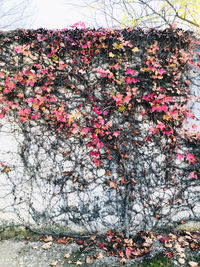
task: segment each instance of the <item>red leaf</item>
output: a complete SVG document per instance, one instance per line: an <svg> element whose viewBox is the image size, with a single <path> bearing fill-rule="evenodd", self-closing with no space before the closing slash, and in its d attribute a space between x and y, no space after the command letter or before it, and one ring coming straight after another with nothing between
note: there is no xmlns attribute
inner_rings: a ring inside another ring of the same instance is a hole
<svg viewBox="0 0 200 267"><path fill-rule="evenodd" d="M173 252L171 250L170 252L166 251L164 253L170 260L173 256Z"/></svg>
<svg viewBox="0 0 200 267"><path fill-rule="evenodd" d="M104 243L99 243L99 248L102 249L104 248Z"/></svg>
<svg viewBox="0 0 200 267"><path fill-rule="evenodd" d="M111 188L115 188L116 190L117 187L117 183L113 181L110 181L110 186Z"/></svg>
<svg viewBox="0 0 200 267"><path fill-rule="evenodd" d="M125 253L127 258L131 258L132 250L134 250L130 247L128 248L126 248Z"/></svg>

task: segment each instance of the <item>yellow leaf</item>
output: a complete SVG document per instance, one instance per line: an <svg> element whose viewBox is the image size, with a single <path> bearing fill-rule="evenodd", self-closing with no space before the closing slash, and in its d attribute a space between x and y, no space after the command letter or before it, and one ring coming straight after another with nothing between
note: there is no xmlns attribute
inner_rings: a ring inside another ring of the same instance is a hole
<svg viewBox="0 0 200 267"><path fill-rule="evenodd" d="M54 62L58 60L58 56L55 56L53 59Z"/></svg>
<svg viewBox="0 0 200 267"><path fill-rule="evenodd" d="M125 106L120 106L119 109L119 111L124 111L125 110Z"/></svg>
<svg viewBox="0 0 200 267"><path fill-rule="evenodd" d="M166 115L163 115L163 119L168 120L170 119L170 117Z"/></svg>
<svg viewBox="0 0 200 267"><path fill-rule="evenodd" d="M139 51L138 47L135 47L131 50L136 53L137 52Z"/></svg>
<svg viewBox="0 0 200 267"><path fill-rule="evenodd" d="M82 114L80 113L82 112L78 112L77 114L76 112L76 118L80 118Z"/></svg>
<svg viewBox="0 0 200 267"><path fill-rule="evenodd" d="M133 18L130 23L132 27L135 25L135 20Z"/></svg>
<svg viewBox="0 0 200 267"><path fill-rule="evenodd" d="M119 44L115 43L113 45L115 50L116 49L122 49L123 48L123 44Z"/></svg>
<svg viewBox="0 0 200 267"><path fill-rule="evenodd" d="M115 92L113 91L109 94L112 96L116 95L115 94Z"/></svg>
<svg viewBox="0 0 200 267"><path fill-rule="evenodd" d="M111 52L109 54L109 57L113 57L112 58L116 56Z"/></svg>

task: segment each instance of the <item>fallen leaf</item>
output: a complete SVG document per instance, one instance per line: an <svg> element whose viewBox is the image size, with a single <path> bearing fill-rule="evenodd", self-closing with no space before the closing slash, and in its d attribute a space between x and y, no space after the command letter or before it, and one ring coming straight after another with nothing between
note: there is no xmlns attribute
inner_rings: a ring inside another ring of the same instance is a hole
<svg viewBox="0 0 200 267"><path fill-rule="evenodd" d="M161 215L157 214L156 217L157 219L161 218Z"/></svg>
<svg viewBox="0 0 200 267"><path fill-rule="evenodd" d="M71 260L67 262L70 264L73 262Z"/></svg>
<svg viewBox="0 0 200 267"><path fill-rule="evenodd" d="M198 263L196 262L191 261L189 262L188 263L190 267L198 267Z"/></svg>
<svg viewBox="0 0 200 267"><path fill-rule="evenodd" d="M94 235L90 237L90 240L95 240L96 239L96 235Z"/></svg>
<svg viewBox="0 0 200 267"><path fill-rule="evenodd" d="M181 258L186 258L186 257L185 253L180 253L179 256Z"/></svg>
<svg viewBox="0 0 200 267"><path fill-rule="evenodd" d="M198 248L198 244L193 242L194 243L190 243L190 248L193 250L197 250Z"/></svg>
<svg viewBox="0 0 200 267"><path fill-rule="evenodd" d="M111 188L115 188L116 190L117 187L117 183L113 181L110 181L110 186Z"/></svg>
<svg viewBox="0 0 200 267"><path fill-rule="evenodd" d="M104 257L102 252L101 252L95 257L98 259L103 259Z"/></svg>
<svg viewBox="0 0 200 267"><path fill-rule="evenodd" d="M88 264L92 263L93 259L92 257L87 257L86 260L87 265Z"/></svg>
<svg viewBox="0 0 200 267"><path fill-rule="evenodd" d="M170 260L173 256L173 252L171 250L170 252L166 251L164 253Z"/></svg>
<svg viewBox="0 0 200 267"><path fill-rule="evenodd" d="M58 264L58 260L54 261L52 261L50 265L52 266L56 266Z"/></svg>
<svg viewBox="0 0 200 267"><path fill-rule="evenodd" d="M193 239L192 238L191 236L187 235L184 237L189 240Z"/></svg>
<svg viewBox="0 0 200 267"><path fill-rule="evenodd" d="M102 249L104 248L104 243L99 243L99 248Z"/></svg>
<svg viewBox="0 0 200 267"><path fill-rule="evenodd" d="M69 258L70 256L70 254L66 254L65 253L64 258Z"/></svg>
<svg viewBox="0 0 200 267"><path fill-rule="evenodd" d="M167 248L171 248L172 247L172 243L168 242L165 242L164 246Z"/></svg>
<svg viewBox="0 0 200 267"><path fill-rule="evenodd" d="M76 265L82 265L83 263L79 261L78 261L74 263L76 263Z"/></svg>
<svg viewBox="0 0 200 267"><path fill-rule="evenodd" d="M79 240L75 242L78 244L81 245L85 242L83 240Z"/></svg>
<svg viewBox="0 0 200 267"><path fill-rule="evenodd" d="M153 240L151 238L145 237L147 238L143 237L145 238L145 243L144 241L143 246L148 247L149 247L153 244Z"/></svg>
<svg viewBox="0 0 200 267"><path fill-rule="evenodd" d="M120 261L121 264L125 264L126 263L126 259L124 258L123 257Z"/></svg>
<svg viewBox="0 0 200 267"><path fill-rule="evenodd" d="M49 242L45 244L41 247L46 250L50 248L51 248L52 244L52 242Z"/></svg>
<svg viewBox="0 0 200 267"><path fill-rule="evenodd" d="M170 239L175 240L177 239L177 236L171 233L169 235Z"/></svg>
<svg viewBox="0 0 200 267"><path fill-rule="evenodd" d="M179 258L178 262L182 265L185 264L185 259L183 258Z"/></svg>
<svg viewBox="0 0 200 267"><path fill-rule="evenodd" d="M132 250L132 254L135 256L141 256L141 252L137 250L133 251Z"/></svg>
<svg viewBox="0 0 200 267"><path fill-rule="evenodd" d="M130 247L128 248L126 248L125 253L127 258L129 259L131 256L132 252L132 248Z"/></svg>
<svg viewBox="0 0 200 267"><path fill-rule="evenodd" d="M184 253L185 249L181 247L181 246L177 241L174 246L174 248L175 248L177 253L182 254L180 253Z"/></svg>
<svg viewBox="0 0 200 267"><path fill-rule="evenodd" d="M189 243L186 241L184 241L180 244L184 247L189 246Z"/></svg>
<svg viewBox="0 0 200 267"><path fill-rule="evenodd" d="M112 176L112 174L108 169L106 172L106 176Z"/></svg>
<svg viewBox="0 0 200 267"><path fill-rule="evenodd" d="M182 236L178 238L178 242L180 242L180 243L184 241L186 239Z"/></svg>
<svg viewBox="0 0 200 267"><path fill-rule="evenodd" d="M53 237L50 235L46 237L42 240L45 242L52 242L53 241Z"/></svg>
<svg viewBox="0 0 200 267"><path fill-rule="evenodd" d="M6 166L3 171L6 173L8 173L10 170L11 169L7 166Z"/></svg>

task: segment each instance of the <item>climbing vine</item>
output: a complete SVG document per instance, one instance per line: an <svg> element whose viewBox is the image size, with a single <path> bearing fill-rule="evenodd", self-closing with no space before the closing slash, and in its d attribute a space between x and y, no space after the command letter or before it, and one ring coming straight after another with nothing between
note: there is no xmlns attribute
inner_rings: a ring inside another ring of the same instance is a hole
<svg viewBox="0 0 200 267"><path fill-rule="evenodd" d="M94 165L98 168L105 167L105 184L122 196L122 222L126 236L129 237L132 218L130 212L135 199L135 191L141 195L141 202L144 207L149 206L155 219L159 221L167 217L162 213L162 209L180 201L185 202L184 194L180 194L180 187L183 192L188 187L188 183L197 183L200 175L198 150L200 133L196 131L192 132L184 128L184 124L187 118L195 118L188 106L190 95L190 82L186 75L194 68L199 69L199 63L194 61L194 46L199 46L191 32L185 32L180 29L169 28L159 31L151 29L146 32L140 29L109 30L101 29L97 30L78 28L68 30L52 31L44 29L32 30L20 30L0 34L1 43L0 48L1 53L0 92L1 111L0 117L12 116L26 133L38 125L45 131L51 131L64 142L72 138L77 139L87 145L89 155ZM167 190L170 186L174 187L173 196L165 203L155 204L148 198L148 191L145 196L140 185L151 177L152 168L141 166L139 161L143 158L143 163L151 161L157 156L158 152L148 153L151 146L159 147L162 152L162 170L157 174L161 180L160 184L164 184L163 192ZM117 177L113 175L113 169L110 164L114 162L117 167ZM74 182L78 180L77 176L65 172ZM2 162L2 171L9 173L6 165ZM63 156L71 153L63 150ZM199 101L198 96L194 101Z"/></svg>

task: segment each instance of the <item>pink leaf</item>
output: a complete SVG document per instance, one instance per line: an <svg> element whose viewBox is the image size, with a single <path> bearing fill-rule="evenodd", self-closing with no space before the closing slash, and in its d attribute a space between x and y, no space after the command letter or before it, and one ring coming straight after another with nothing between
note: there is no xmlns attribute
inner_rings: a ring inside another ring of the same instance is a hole
<svg viewBox="0 0 200 267"><path fill-rule="evenodd" d="M127 95L123 100L123 102L128 104L130 102L131 98L131 97Z"/></svg>
<svg viewBox="0 0 200 267"><path fill-rule="evenodd" d="M100 167L101 163L99 159L93 158L92 159L95 163L97 167Z"/></svg>
<svg viewBox="0 0 200 267"><path fill-rule="evenodd" d="M157 123L156 128L159 129L163 130L165 128L165 124L163 123L159 123L161 124L158 124Z"/></svg>
<svg viewBox="0 0 200 267"><path fill-rule="evenodd" d="M89 154L93 156L98 157L100 154L100 152L98 151L90 151Z"/></svg>
<svg viewBox="0 0 200 267"><path fill-rule="evenodd" d="M40 115L39 113L29 116L32 118L30 119L36 119L41 116Z"/></svg>
<svg viewBox="0 0 200 267"><path fill-rule="evenodd" d="M23 51L21 47L22 46L17 46L15 49L16 52L18 53L22 53Z"/></svg>
<svg viewBox="0 0 200 267"><path fill-rule="evenodd" d="M158 69L158 73L161 75L165 73L166 71L164 69L160 69L159 71Z"/></svg>
<svg viewBox="0 0 200 267"><path fill-rule="evenodd" d="M197 160L197 158L193 155L195 154L189 153L186 155L186 160L188 160L190 165L191 163L196 164Z"/></svg>
<svg viewBox="0 0 200 267"><path fill-rule="evenodd" d="M190 178L194 178L197 179L197 174L196 176L194 171L192 172L191 172L189 176Z"/></svg>
<svg viewBox="0 0 200 267"><path fill-rule="evenodd" d="M184 155L180 154L178 154L176 155L177 159L182 160L184 160Z"/></svg>
<svg viewBox="0 0 200 267"><path fill-rule="evenodd" d="M30 103L34 102L34 98L29 98L28 101L28 103Z"/></svg>
<svg viewBox="0 0 200 267"><path fill-rule="evenodd" d="M163 130L163 133L169 136L172 134L173 134L173 129L169 129L171 130Z"/></svg>
<svg viewBox="0 0 200 267"><path fill-rule="evenodd" d="M126 72L126 74L130 74L133 75L137 72L136 71L131 69L127 69Z"/></svg>
<svg viewBox="0 0 200 267"><path fill-rule="evenodd" d="M50 102L55 102L56 100L56 98L55 97L51 97L50 100Z"/></svg>
<svg viewBox="0 0 200 267"><path fill-rule="evenodd" d="M113 136L117 137L118 135L119 137L120 133L121 132L117 131L113 133Z"/></svg>

